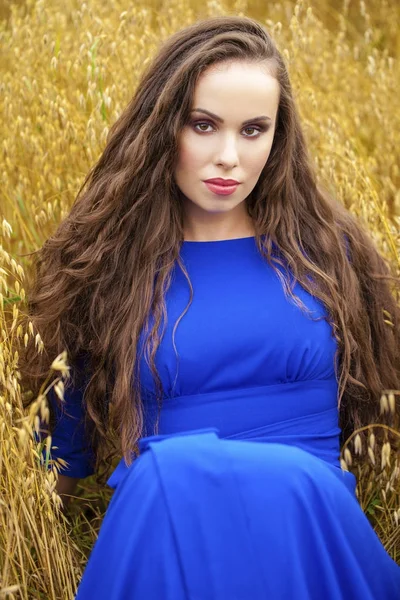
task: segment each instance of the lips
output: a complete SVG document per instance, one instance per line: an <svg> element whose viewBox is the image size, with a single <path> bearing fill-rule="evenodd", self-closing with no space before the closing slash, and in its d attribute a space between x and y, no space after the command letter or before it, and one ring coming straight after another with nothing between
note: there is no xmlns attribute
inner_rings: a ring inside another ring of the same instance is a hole
<svg viewBox="0 0 400 600"><path fill-rule="evenodd" d="M219 195L220 196L226 196L230 195L234 193L238 187L239 184L229 185L220 185L207 181L208 182L204 182L208 189L215 194Z"/></svg>
<svg viewBox="0 0 400 600"><path fill-rule="evenodd" d="M205 180L205 183L209 183L214 184L221 186L230 186L239 184L240 183L236 180L231 179L213 178L215 179L211 179Z"/></svg>

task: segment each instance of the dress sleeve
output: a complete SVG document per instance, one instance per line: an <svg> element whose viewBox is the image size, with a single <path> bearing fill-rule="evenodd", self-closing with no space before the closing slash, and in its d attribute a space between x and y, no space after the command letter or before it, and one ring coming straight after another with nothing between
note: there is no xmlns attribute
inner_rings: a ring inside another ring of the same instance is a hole
<svg viewBox="0 0 400 600"><path fill-rule="evenodd" d="M49 395L49 403L51 403L55 411L56 417L56 423L52 437L51 458L60 458L68 462L68 466L60 470L60 474L71 477L84 478L94 473L94 454L91 448L84 429L84 413L82 405L83 391L77 388L70 388L65 390L64 395L64 403L61 408L57 401L55 393L52 389Z"/></svg>
<svg viewBox="0 0 400 600"><path fill-rule="evenodd" d="M60 469L59 474L71 477L80 478L84 478L94 473L95 456L84 429L84 419L83 398L84 386L80 387L76 387L70 386L64 390L64 403L60 406L60 402L52 388L48 395L48 400L54 410L55 416L55 426L52 435L52 445L50 451L50 459L60 458L66 461L68 465ZM41 436L42 440L46 436Z"/></svg>

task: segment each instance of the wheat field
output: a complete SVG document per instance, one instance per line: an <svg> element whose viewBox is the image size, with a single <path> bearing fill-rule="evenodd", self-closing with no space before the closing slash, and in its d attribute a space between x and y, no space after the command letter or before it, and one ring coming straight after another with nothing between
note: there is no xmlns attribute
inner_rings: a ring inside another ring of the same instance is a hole
<svg viewBox="0 0 400 600"><path fill-rule="evenodd" d="M28 254L41 246L68 212L84 177L103 150L109 129L133 94L143 67L149 62L163 39L195 20L221 14L246 15L257 19L268 28L286 59L310 149L318 168L318 175L370 231L378 247L400 276L400 126L399 95L400 5L396 0L372 0L368 2L289 1L269 3L240 0L233 2L177 0L156 1L100 0L21 0L17 2L0 1L0 37L2 49L0 87L1 132L0 277L0 599L72 599L111 496L111 490L99 489L91 477L81 482L67 517L60 510L60 499L55 490L58 468L47 465L50 437L42 448L34 439L40 418L48 420L47 381L29 411L22 409L18 348L33 336L40 351L44 350L40 335L30 323L26 331L19 322L26 309L24 283L31 267ZM388 426L378 423L366 429L364 438L356 430L342 450L342 468L352 470L358 478L357 496L364 511L390 555L400 564L400 443L388 443ZM394 412L396 390L382 390L381 417ZM65 356L54 357L53 369L62 379L65 369ZM399 421L391 428L392 438L400 440Z"/></svg>

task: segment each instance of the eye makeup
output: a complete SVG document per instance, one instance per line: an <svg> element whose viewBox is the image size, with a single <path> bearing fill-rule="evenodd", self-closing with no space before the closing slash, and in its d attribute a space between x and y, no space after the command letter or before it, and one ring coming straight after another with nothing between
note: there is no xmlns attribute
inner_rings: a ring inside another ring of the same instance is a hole
<svg viewBox="0 0 400 600"><path fill-rule="evenodd" d="M256 125L250 124L246 125L243 129L250 129L258 131L258 135L246 135L243 137L252 138L259 138L261 134L267 131L271 127L267 124L260 123ZM214 125L212 122L204 120L199 120L191 122L190 124L196 132L202 134L206 134L211 133L203 130L196 129L197 126L202 125L207 125L213 127Z"/></svg>

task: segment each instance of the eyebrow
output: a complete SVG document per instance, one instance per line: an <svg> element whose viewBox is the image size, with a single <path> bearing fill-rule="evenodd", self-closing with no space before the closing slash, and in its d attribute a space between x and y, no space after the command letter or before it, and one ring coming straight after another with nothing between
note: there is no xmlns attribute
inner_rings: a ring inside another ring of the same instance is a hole
<svg viewBox="0 0 400 600"><path fill-rule="evenodd" d="M209 111L205 109L200 108L196 108L191 111L192 112L201 112L215 119L217 122L224 123L224 120L220 117ZM243 122L242 125L244 125L252 123L256 121L263 121L267 120L272 121L271 117L264 115L260 115L262 116L255 117L251 119L249 119Z"/></svg>

